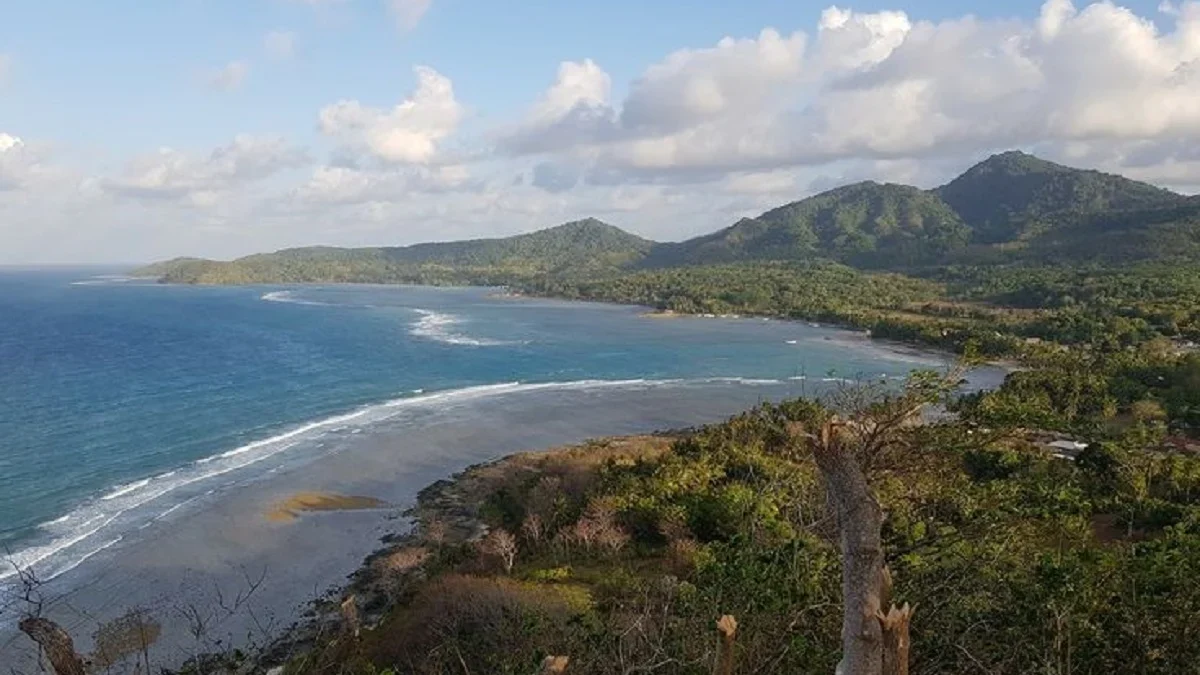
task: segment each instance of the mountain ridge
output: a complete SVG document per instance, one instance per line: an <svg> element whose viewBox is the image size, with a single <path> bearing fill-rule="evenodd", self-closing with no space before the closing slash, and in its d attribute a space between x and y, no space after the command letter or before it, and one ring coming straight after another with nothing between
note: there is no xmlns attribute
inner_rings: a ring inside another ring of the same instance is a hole
<svg viewBox="0 0 1200 675"><path fill-rule="evenodd" d="M1176 258L1200 260L1200 197L1189 197L1118 175L1060 165L1017 150L991 155L942 186L927 190L903 184L863 181L845 185L780 206L717 231L680 242L657 243L591 217L515 236L368 248L306 247L252 255L225 262L182 257L142 268L136 273L178 283L384 282L502 284L539 275L606 274L632 270L746 262L830 260L859 268L900 270L934 265L1064 261L1113 263Z"/></svg>

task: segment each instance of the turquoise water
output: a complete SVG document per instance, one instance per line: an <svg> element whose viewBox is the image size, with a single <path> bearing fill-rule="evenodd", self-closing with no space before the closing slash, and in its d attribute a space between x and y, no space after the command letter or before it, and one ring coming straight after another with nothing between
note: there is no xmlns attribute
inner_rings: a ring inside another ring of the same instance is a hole
<svg viewBox="0 0 1200 675"><path fill-rule="evenodd" d="M938 358L888 350L839 331L804 324L747 319L649 319L638 308L498 297L493 290L355 286L317 287L174 287L92 276L82 271L0 272L0 545L17 564L33 566L44 579L55 577L169 513L198 504L199 497L294 458L336 451L338 435L369 434L372 426L412 411L493 399L516 393L684 386L714 381L780 388L798 396L840 379L899 378L914 368L939 364Z"/></svg>

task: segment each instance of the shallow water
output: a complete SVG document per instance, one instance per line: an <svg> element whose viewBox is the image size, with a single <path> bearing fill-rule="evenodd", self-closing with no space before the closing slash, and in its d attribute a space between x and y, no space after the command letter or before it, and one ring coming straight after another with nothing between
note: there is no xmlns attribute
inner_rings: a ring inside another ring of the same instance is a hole
<svg viewBox="0 0 1200 675"><path fill-rule="evenodd" d="M398 515L421 487L467 465L518 450L714 421L763 400L814 393L843 379L900 379L913 368L941 366L942 357L881 346L844 331L756 319L647 319L638 308L498 297L490 290L360 286L273 288L170 287L59 272L0 274L0 540L15 561L35 569L56 601L51 610L86 641L97 621L132 606L153 607L166 626L160 658L175 661L194 647L179 607L212 606L217 588L224 598L264 572L265 580L245 606L217 622L230 640L242 642L290 620L296 606L344 578L386 533L404 529ZM269 523L262 515L272 501L302 489L374 496L395 505L383 510L316 514L291 523ZM0 634L0 664L28 655L21 642ZM1000 375L987 371L978 376L984 384Z"/></svg>

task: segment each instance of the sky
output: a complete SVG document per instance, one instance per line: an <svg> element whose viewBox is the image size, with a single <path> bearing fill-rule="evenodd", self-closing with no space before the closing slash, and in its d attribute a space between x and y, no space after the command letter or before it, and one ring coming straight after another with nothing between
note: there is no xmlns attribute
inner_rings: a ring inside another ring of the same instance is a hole
<svg viewBox="0 0 1200 675"><path fill-rule="evenodd" d="M511 235L590 216L658 240L682 240L839 185L864 179L935 187L994 152L1018 148L1071 165L1115 172L1190 194L1200 192L1200 2L1022 0L978 4L953 0L872 0L837 6L793 0L609 0L599 3L529 0L40 0L6 3L0 16L0 264L135 263L187 255L222 258L303 245L370 246Z"/></svg>

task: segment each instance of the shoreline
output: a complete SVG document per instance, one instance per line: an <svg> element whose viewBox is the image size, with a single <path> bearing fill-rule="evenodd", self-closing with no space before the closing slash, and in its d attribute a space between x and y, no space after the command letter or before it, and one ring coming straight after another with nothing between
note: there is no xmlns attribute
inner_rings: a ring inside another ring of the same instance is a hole
<svg viewBox="0 0 1200 675"><path fill-rule="evenodd" d="M134 527L124 540L53 582L54 596L45 613L69 630L81 651L91 650L91 637L98 626L138 607L149 608L163 625L155 661L177 668L199 645L178 609L212 604L218 587L226 599L244 593L250 576L269 575L254 597L252 612L279 631L303 618L311 600L331 586L340 589L371 553L381 548L380 537L409 531L402 509L429 487L467 467L498 461L531 448L559 448L594 438L652 433L716 423L766 400L777 401L801 395L789 382L720 381L571 389L557 395L540 387L513 395L477 398L468 406L423 407L374 426L372 433L342 435L338 452L304 451L303 456L234 480L228 486L143 528ZM296 521L275 522L263 516L277 505L305 492L367 497L388 503L388 507L305 513ZM251 653L268 642L258 636L257 620L244 609L236 615L221 613L217 627L204 640L221 637L224 645L242 645ZM29 641L12 626L0 633L1 664L25 666L33 664ZM555 421L530 427L522 421L548 417ZM247 630L257 631L245 641Z"/></svg>
<svg viewBox="0 0 1200 675"><path fill-rule="evenodd" d="M642 311L637 315L641 318L666 320L688 318L694 319L763 320L802 324L822 328L839 330L859 335L869 342L946 355L955 359L962 355L943 347L919 342L908 342L887 338L879 338L851 324L827 320L815 320L749 312L716 315L665 310L642 304L587 298L570 298L561 296L532 294L514 290L507 285L428 284L364 282L303 282L230 284L216 283L181 283L165 281L154 277L137 277L137 279L161 285L186 287L190 286L210 288L229 287L255 288L260 287L309 287L338 286L356 287L450 289L475 289L492 291L485 296L488 300L507 301L532 300L550 300L567 303L590 304L620 307ZM990 359L983 362L988 365L995 365L1010 371L1019 368L1020 356Z"/></svg>
<svg viewBox="0 0 1200 675"><path fill-rule="evenodd" d="M306 561L314 578L320 578L322 584L332 581L341 588L345 574L341 570L360 569L364 548L370 550L378 537L369 535L367 529L383 515L379 513L370 513L368 509L302 517L303 526L292 528L292 536L286 535L283 528L272 528L253 523L224 524L231 513L235 519L247 520L246 514L259 515L263 509L245 506L257 496L270 500L308 490L339 495L372 495L393 504L411 504L411 495L418 494L458 468L485 457L504 456L490 461L499 462L509 459L508 453L524 448L551 448L550 452L562 448L562 442L587 438L643 432L655 429L683 428L690 424L715 423L768 397L776 401L776 391L783 399L812 393L795 389L800 386L789 381L795 379L771 374L778 379L708 378L675 379L668 380L608 380L599 388L589 387L589 391L562 395L527 397L504 398L503 404L497 399L471 405L470 427L489 425L478 423L479 408L488 408L490 413L503 406L506 415L493 415L493 421L518 423L522 420L545 419L548 414L552 422L532 433L508 433L513 437L526 439L513 442L478 442L462 437L462 426L447 425L448 432L435 439L429 448L418 447L428 443L422 435L419 440L410 435L412 423L406 418L402 424L389 422L380 424L381 432L355 437L350 430L333 440L339 444L344 440L353 444L345 460L338 460L315 448L300 448L300 461L280 459L278 464L273 460L260 466L271 469L265 472L255 469L254 476L238 477L212 499L207 497L212 491L199 495L202 508L173 506L161 515L165 518L142 536L132 529L133 535L113 550L101 553L84 569L65 580L68 586L78 581L91 580L99 570L115 581L120 576L135 576L138 571L130 562L138 554L153 553L152 563L157 574L155 592L160 598L173 591L169 583L178 577L171 565L194 562L186 554L167 551L153 552L154 548L169 549L173 544L184 543L193 556L201 550L191 548L198 543L215 543L228 545L212 556L211 565L223 564L226 559L255 561L261 546L262 558L277 566L291 555L297 557L312 556L315 551L320 559ZM399 470L389 465L381 475L373 463L391 456L409 462L411 452L420 454L408 470L412 479L408 484L392 489L382 483ZM104 496L113 498L103 504L112 504L123 499L140 502L137 489L156 491L162 486L138 486L139 480L107 491ZM875 352L879 343L827 325L822 327L849 346ZM207 463L218 458L239 464L250 456L239 447L206 458L196 463L216 471L217 465ZM773 330L764 321L762 329L771 335L778 351L783 346L777 343L795 333L782 324L799 322L789 320L779 322ZM600 412L589 421L579 422L577 406L582 403L590 408L596 400L612 403L598 406ZM621 316L626 317L627 304L551 299L554 304L582 306L597 305L621 307ZM139 601L125 594L114 593L109 597L113 604L100 606L105 609L125 609L121 602L134 603ZM311 540L312 550L300 548L267 550L269 545L293 546L296 542L290 540L306 537ZM239 537L252 545L253 552L241 558L233 556L233 543L242 544ZM558 381L515 387L534 391L562 387L568 383ZM713 398L707 391L709 387L719 387L724 402L705 403L696 408L697 400ZM269 437L266 441L291 442L294 429L286 428L280 434ZM904 348L901 353L933 357L935 349ZM330 464L343 471L333 481L321 475ZM731 322L727 326L715 329L713 334L731 334L739 328ZM320 469L300 468L308 463L310 456L318 459ZM281 477L291 472L291 476L282 480L266 478L282 467ZM96 601L98 593L84 592L84 607L90 601ZM684 394L675 387L684 382L696 395ZM255 454L269 449L260 447L262 440L245 444L256 449ZM360 463L365 459L365 468L350 466L349 458L357 457ZM873 362L878 359L878 355L859 354L859 360ZM186 481L190 476L175 475L174 470L169 472L172 481ZM279 615L287 621L297 616L298 612L286 611ZM191 539L169 532L178 528L189 532ZM637 384L638 393L629 392L622 383ZM676 425L669 421L673 414L688 422ZM821 333L809 337L813 344L819 344ZM422 405L415 418L423 418L427 413ZM321 422L336 422L341 416L336 415L331 419L319 418ZM352 526L339 533L331 532L344 524ZM499 427L492 423L487 435L493 435ZM192 512L204 512L203 516L193 518ZM660 390L657 394L642 390L652 388ZM678 410L662 411L676 405ZM743 391L738 392L726 387L737 387ZM447 390L425 396L434 397ZM397 288L393 283L382 288ZM252 482L264 487L249 487ZM744 319L758 325L758 320ZM705 390L696 389L703 382ZM773 389L759 389L766 384ZM379 405L373 404L365 407L373 409ZM327 573L340 566L335 574ZM413 399L403 396L405 403ZM306 585L301 580L296 587ZM283 599L275 606L282 606ZM512 385L489 385L508 387Z"/></svg>
<svg viewBox="0 0 1200 675"><path fill-rule="evenodd" d="M650 457L666 452L675 442L697 431L693 428L602 438L532 450L523 450L478 462L430 483L418 492L414 502L399 515L410 523L405 531L386 534L343 582L297 610L297 620L278 637L237 665L239 672L271 672L313 649L319 641L344 630L373 630L395 605L392 599L397 586L402 587L422 579L433 548L475 545L490 532L481 512L495 487L516 476L539 475L544 465L555 460L597 465L611 458L631 456Z"/></svg>

